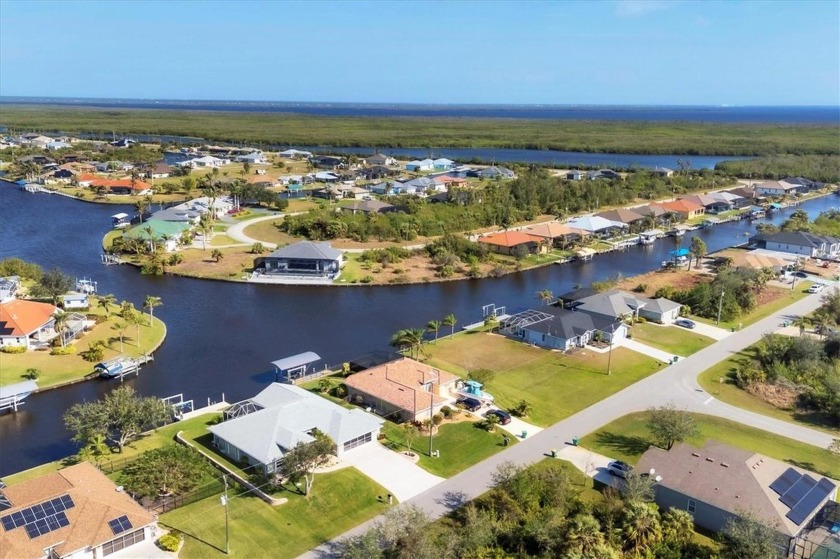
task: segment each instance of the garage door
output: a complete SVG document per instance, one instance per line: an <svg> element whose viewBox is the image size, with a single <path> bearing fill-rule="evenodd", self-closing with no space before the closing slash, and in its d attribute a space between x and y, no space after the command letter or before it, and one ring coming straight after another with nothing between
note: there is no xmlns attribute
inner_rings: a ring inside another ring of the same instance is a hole
<svg viewBox="0 0 840 559"><path fill-rule="evenodd" d="M366 434L347 441L343 444L343 449L345 452L353 449L372 441L372 434L370 432Z"/></svg>

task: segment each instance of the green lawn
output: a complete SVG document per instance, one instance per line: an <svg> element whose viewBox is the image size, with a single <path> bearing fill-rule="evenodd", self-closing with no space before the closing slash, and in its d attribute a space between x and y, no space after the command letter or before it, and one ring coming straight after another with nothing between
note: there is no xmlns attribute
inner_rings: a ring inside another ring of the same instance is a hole
<svg viewBox="0 0 840 559"><path fill-rule="evenodd" d="M463 335L442 339L425 347L430 356L428 362L434 366L465 377L469 371L487 370L477 374L488 392L494 396L497 404L503 408L511 408L523 399L533 404L533 411L527 421L540 426L551 425L587 407L657 371L662 366L658 361L625 348L617 348L612 351L611 375L607 375L608 355L584 349L570 355L533 347L500 335L470 332Z"/></svg>
<svg viewBox="0 0 840 559"><path fill-rule="evenodd" d="M443 477L450 477L504 449L503 438L506 432L497 427L493 434L477 427L475 423L470 421L443 424L433 436L433 449L440 452L440 458L429 457L429 442L428 433L425 433L412 443L412 452L419 454L419 465L431 473ZM393 450L402 451L406 450L402 426L387 421L382 430L387 438L386 446ZM515 437L508 435L511 445L515 444Z"/></svg>
<svg viewBox="0 0 840 559"><path fill-rule="evenodd" d="M387 491L352 467L316 476L310 499L291 493L287 494L289 501L274 508L251 494L237 494L229 499L230 557L248 558L269 556L279 558L292 558L383 512L387 507L385 496ZM179 555L182 559L217 557L225 557L225 514L217 495L161 515L161 523L185 533L185 544Z"/></svg>
<svg viewBox="0 0 840 559"><path fill-rule="evenodd" d="M755 412L782 420L800 424L807 427L824 431L840 437L840 430L828 427L823 419L817 414L805 413L790 409L781 409L753 395L737 386L733 372L744 362L753 358L755 354L755 346L750 346L713 366L699 375L697 380L701 387L716 398L729 404Z"/></svg>
<svg viewBox="0 0 840 559"><path fill-rule="evenodd" d="M227 245L242 244L225 234L221 233L215 233L210 240L210 246L222 246Z"/></svg>
<svg viewBox="0 0 840 559"><path fill-rule="evenodd" d="M792 304L802 299L808 295L807 290L812 284L812 282L806 281L797 281L796 288L792 290L778 287L769 287L765 289L776 292L778 296L773 300L757 307L751 312L747 314L730 321L722 321L718 326L725 329L737 328L740 326L747 326L767 317ZM715 320L691 315L691 319L713 325L715 325Z"/></svg>
<svg viewBox="0 0 840 559"><path fill-rule="evenodd" d="M673 354L686 357L714 343L713 339L679 327L667 327L652 323L637 323L632 326L630 331L632 339Z"/></svg>
<svg viewBox="0 0 840 559"><path fill-rule="evenodd" d="M119 339L119 333L112 329L112 325L122 320L115 314L117 307L113 305L109 320L98 324L68 345L76 347L76 355L50 355L50 351L30 351L20 354L0 354L0 386L21 382L28 368L36 368L41 372L37 382L39 387L44 388L80 379L93 372L94 363L85 361L80 354L88 349L91 343L101 339L108 345L104 353L104 360L112 359L122 354L133 357L148 353L161 344L166 334L166 327L157 317L150 326L148 313L144 313L146 322L138 328L132 325L124 330L122 345ZM82 314L104 316L104 310L94 304L88 311L82 311Z"/></svg>
<svg viewBox="0 0 840 559"><path fill-rule="evenodd" d="M220 415L214 412L184 421L169 424L156 430L145 433L142 437L126 446L122 454L116 451L100 458L100 462L106 471L112 469L111 465L119 468L122 460L131 460L141 453L154 448L159 448L174 441L175 434L179 431L183 431L186 438L194 439L207 432L207 428ZM4 477L4 481L11 484L43 475L60 469L73 463L72 459L66 459L46 463L31 469L20 472Z"/></svg>
<svg viewBox="0 0 840 559"><path fill-rule="evenodd" d="M715 440L729 445L765 455L837 479L840 475L840 461L827 450L823 449L724 419L702 414L692 414L696 419L700 433L686 442L702 447L708 439ZM634 464L653 442L646 424L648 412L641 412L624 416L581 439L581 446L602 454Z"/></svg>

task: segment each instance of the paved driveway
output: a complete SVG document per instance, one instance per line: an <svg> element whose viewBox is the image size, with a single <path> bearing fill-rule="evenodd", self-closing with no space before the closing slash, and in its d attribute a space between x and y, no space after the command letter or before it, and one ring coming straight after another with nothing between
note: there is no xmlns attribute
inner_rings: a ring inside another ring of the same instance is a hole
<svg viewBox="0 0 840 559"><path fill-rule="evenodd" d="M697 321L692 321L695 322L695 327L692 332L706 336L718 341L723 339L733 333L729 330ZM670 325L667 327L678 328L683 328L675 325Z"/></svg>
<svg viewBox="0 0 840 559"><path fill-rule="evenodd" d="M675 355L634 340L625 338L613 345L615 347L622 346L633 351L649 356L662 362L670 362Z"/></svg>
<svg viewBox="0 0 840 559"><path fill-rule="evenodd" d="M390 450L378 443L369 443L351 451L342 456L342 461L355 467L363 473L381 485L391 493L401 502L405 501L423 492L444 481L444 478L433 475L418 466L406 457L396 452Z"/></svg>
<svg viewBox="0 0 840 559"><path fill-rule="evenodd" d="M577 446L565 445L558 453L558 458L569 461L578 469L586 475L604 484L617 488L620 484L620 479L613 475L608 470L608 464L614 460L612 458L598 454L584 448Z"/></svg>

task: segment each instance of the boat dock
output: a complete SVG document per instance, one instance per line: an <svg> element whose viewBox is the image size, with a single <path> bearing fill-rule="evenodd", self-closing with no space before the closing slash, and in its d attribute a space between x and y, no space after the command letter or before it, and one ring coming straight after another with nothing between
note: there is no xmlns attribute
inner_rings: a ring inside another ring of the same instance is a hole
<svg viewBox="0 0 840 559"><path fill-rule="evenodd" d="M7 410L17 412L20 405L22 405L25 398L38 389L37 383L33 379L19 383L0 387L0 412Z"/></svg>
<svg viewBox="0 0 840 559"><path fill-rule="evenodd" d="M127 376L131 374L139 374L139 370L142 365L155 360L151 355L143 355L135 358L122 356L111 360L99 363L94 366L94 371L91 376L98 376L103 378L112 379L117 378L121 381Z"/></svg>
<svg viewBox="0 0 840 559"><path fill-rule="evenodd" d="M101 255L101 263L107 266L110 265L119 265L124 263L124 261L115 255L105 253Z"/></svg>

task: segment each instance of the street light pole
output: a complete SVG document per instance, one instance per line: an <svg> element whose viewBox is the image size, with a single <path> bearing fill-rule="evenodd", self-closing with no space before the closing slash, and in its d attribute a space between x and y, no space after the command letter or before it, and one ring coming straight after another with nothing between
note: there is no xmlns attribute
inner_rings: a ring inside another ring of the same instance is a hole
<svg viewBox="0 0 840 559"><path fill-rule="evenodd" d="M719 302L719 306L717 316L716 324L718 324L719 326L722 310L722 306L723 298L726 290L722 290L721 293Z"/></svg>
<svg viewBox="0 0 840 559"><path fill-rule="evenodd" d="M229 555L230 550L229 545L229 523L228 504L228 500L227 489L228 491L227 475L223 475L224 487L224 493L220 500L225 509L225 554Z"/></svg>
<svg viewBox="0 0 840 559"><path fill-rule="evenodd" d="M613 341L615 329L614 323L611 327L611 333L609 346L608 359L608 365L607 372L608 376L611 375L611 357L612 353Z"/></svg>
<svg viewBox="0 0 840 559"><path fill-rule="evenodd" d="M429 438L429 457L432 458L433 448L433 437L434 419L433 421L434 413L434 392L433 390L434 384L433 380L430 384L430 411Z"/></svg>

